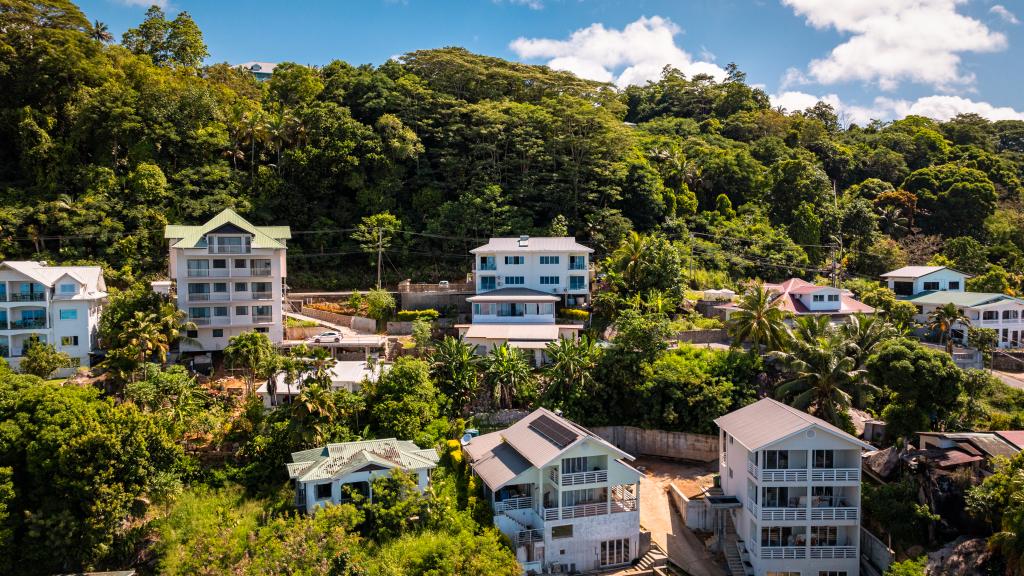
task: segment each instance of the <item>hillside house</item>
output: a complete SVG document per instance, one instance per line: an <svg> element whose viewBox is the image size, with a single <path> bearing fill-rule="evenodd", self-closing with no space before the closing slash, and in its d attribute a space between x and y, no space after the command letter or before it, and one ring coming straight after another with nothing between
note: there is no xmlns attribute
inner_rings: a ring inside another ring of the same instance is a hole
<svg viewBox="0 0 1024 576"><path fill-rule="evenodd" d="M850 291L830 286L816 285L798 278L792 278L778 284L765 284L765 288L773 295L775 305L791 315L790 324L793 318L804 316L827 316L834 322L843 322L855 313L871 314L875 309L855 299ZM735 301L715 307L724 312L726 321L740 308Z"/></svg>

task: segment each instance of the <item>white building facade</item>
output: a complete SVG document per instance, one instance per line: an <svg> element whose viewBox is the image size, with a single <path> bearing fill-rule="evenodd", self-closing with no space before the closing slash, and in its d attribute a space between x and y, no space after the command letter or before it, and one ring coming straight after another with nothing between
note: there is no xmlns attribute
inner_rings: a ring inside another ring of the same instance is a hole
<svg viewBox="0 0 1024 576"><path fill-rule="evenodd" d="M756 576L855 576L859 574L861 505L861 450L870 446L826 422L771 399L763 399L715 420L720 429L720 478L724 493L737 499L740 505L724 512L734 527L735 537L727 537L723 545L737 548L750 573Z"/></svg>
<svg viewBox="0 0 1024 576"><path fill-rule="evenodd" d="M578 325L556 325L557 306L584 307L590 302L590 256L593 250L578 243L572 237L537 237L521 236L517 238L491 238L487 244L473 249L476 295L467 299L472 304L472 324L457 326L462 337L468 342L477 345L478 353L485 354L495 347L505 343L528 352L537 364L544 362L543 351L547 344L561 337L575 337L580 329Z"/></svg>
<svg viewBox="0 0 1024 576"><path fill-rule="evenodd" d="M492 500L495 526L510 538L524 573L582 572L627 565L639 557L639 494L641 473L627 463L634 458L604 440L543 407L507 429L473 438L462 447L474 472L484 483L486 495Z"/></svg>
<svg viewBox="0 0 1024 576"><path fill-rule="evenodd" d="M294 483L296 508L304 512L311 513L324 506L352 501L358 495L372 502L373 494L373 482L376 478L389 476L396 469L415 475L418 490L424 491L429 483L431 471L437 466L438 455L435 449L422 449L411 442L391 438L332 444L292 454L292 463L286 464L289 477Z"/></svg>
<svg viewBox="0 0 1024 576"><path fill-rule="evenodd" d="M909 297L926 292L942 291L961 292L965 291L966 280L970 276L945 266L908 266L882 274L882 279L891 290L899 297Z"/></svg>
<svg viewBox="0 0 1024 576"><path fill-rule="evenodd" d="M249 331L264 332L274 344L283 341L283 301L285 293L287 239L291 238L288 226L255 226L230 209L226 209L205 224L197 226L168 225L164 233L170 245L169 274L176 287L176 303L197 329L188 336L195 342L182 342L182 352L206 352L223 350L228 344L230 337Z"/></svg>
<svg viewBox="0 0 1024 576"><path fill-rule="evenodd" d="M44 262L26 261L7 261L0 264L0 356L17 370L31 342L51 343L58 351L67 353L78 366L90 367L90 352L97 347L97 335L100 316L107 294L101 267L90 266L51 266ZM60 370L56 375L67 376L74 372L74 367Z"/></svg>

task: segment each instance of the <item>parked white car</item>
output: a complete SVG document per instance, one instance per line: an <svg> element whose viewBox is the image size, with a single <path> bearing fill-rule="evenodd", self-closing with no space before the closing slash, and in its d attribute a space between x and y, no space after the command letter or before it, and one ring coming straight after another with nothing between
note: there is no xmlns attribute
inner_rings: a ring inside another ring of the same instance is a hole
<svg viewBox="0 0 1024 576"><path fill-rule="evenodd" d="M337 332L329 331L330 332L325 332L315 336L309 340L315 343L328 342L340 342L343 337L343 335Z"/></svg>

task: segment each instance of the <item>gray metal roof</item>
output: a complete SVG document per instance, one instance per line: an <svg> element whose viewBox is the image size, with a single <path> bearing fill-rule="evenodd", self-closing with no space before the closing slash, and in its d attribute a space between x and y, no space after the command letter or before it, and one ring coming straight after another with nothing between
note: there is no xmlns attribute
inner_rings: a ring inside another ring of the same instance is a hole
<svg viewBox="0 0 1024 576"><path fill-rule="evenodd" d="M901 268L891 271L881 275L882 278L897 277L903 277L918 278L946 269L968 277L972 276L944 266L906 266Z"/></svg>
<svg viewBox="0 0 1024 576"><path fill-rule="evenodd" d="M390 468L400 467L405 470L431 469L436 467L439 457L434 449L421 449L411 442L391 438L385 439L332 444L323 447L292 453L293 463L285 464L290 478L304 482L342 477L369 464L374 464Z"/></svg>
<svg viewBox="0 0 1024 576"><path fill-rule="evenodd" d="M870 446L832 424L790 406L769 398L765 398L754 403L725 415L715 420L716 424L749 450L754 451L773 443L782 440L808 428L815 427L828 431L859 446L870 449Z"/></svg>
<svg viewBox="0 0 1024 576"><path fill-rule="evenodd" d="M472 254L493 252L502 253L558 252L593 253L592 249L578 243L574 237L528 237L524 246L519 237L503 238L490 238L488 243L471 250Z"/></svg>

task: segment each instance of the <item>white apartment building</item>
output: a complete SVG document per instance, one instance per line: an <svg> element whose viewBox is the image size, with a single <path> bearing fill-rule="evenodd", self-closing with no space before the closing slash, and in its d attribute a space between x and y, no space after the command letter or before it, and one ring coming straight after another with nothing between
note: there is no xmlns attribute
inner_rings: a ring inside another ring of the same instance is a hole
<svg viewBox="0 0 1024 576"><path fill-rule="evenodd" d="M1017 348L1024 345L1024 299L997 293L965 292L966 281L970 276L952 269L940 266L908 266L882 275L883 280L901 298L915 305L918 311L914 319L921 324L926 324L931 313L937 308L952 303L969 318L971 327L994 329L999 337L998 346L1002 348ZM968 345L968 327L958 322L951 331L954 340L964 345Z"/></svg>
<svg viewBox="0 0 1024 576"><path fill-rule="evenodd" d="M827 422L771 399L764 399L715 420L720 429L720 473L723 493L739 501L735 508L720 511L735 530L725 530L724 547L738 550L748 574L756 576L855 576L859 574L860 538L861 450L870 446Z"/></svg>
<svg viewBox="0 0 1024 576"><path fill-rule="evenodd" d="M473 249L476 295L467 299L472 305L472 324L458 326L460 334L467 342L478 345L478 352L484 354L503 343L532 352L536 364L543 363L543 351L547 344L561 337L576 337L580 325L556 325L556 307L560 304L564 306L585 306L589 301L589 260L593 250L576 242L573 237L537 237L521 236L517 238L491 238L487 244Z"/></svg>
<svg viewBox="0 0 1024 576"><path fill-rule="evenodd" d="M485 494L491 499L496 527L511 539L524 573L582 572L629 564L639 556L639 493L641 473L627 463L633 457L561 416L541 408L508 428L464 441L463 450L474 472L484 483Z"/></svg>
<svg viewBox="0 0 1024 576"><path fill-rule="evenodd" d="M107 294L101 267L92 266L51 266L44 262L26 261L7 261L0 263L0 355L15 369L19 368L21 360L31 342L36 341L52 344L57 350L68 354L81 366L90 366L90 352L95 348L100 314ZM74 367L59 372L58 376L66 376L74 372Z"/></svg>
<svg viewBox="0 0 1024 576"><path fill-rule="evenodd" d="M315 512L319 507L351 501L354 495L359 494L373 502L373 480L389 475L397 469L416 475L417 487L421 492L427 488L431 471L436 468L439 457L434 448L421 449L412 442L390 438L385 439L329 444L323 447L292 453L293 463L285 464L290 478L294 483L296 508L304 512Z"/></svg>
<svg viewBox="0 0 1024 576"><path fill-rule="evenodd" d="M198 328L189 337L196 342L181 344L182 352L224 350L230 337L249 331L264 332L275 344L283 339L282 307L285 289L287 240L291 238L288 226L254 226L231 209L226 209L204 224L195 226L183 225L167 225L164 236L169 242L169 276L175 283L177 305Z"/></svg>

